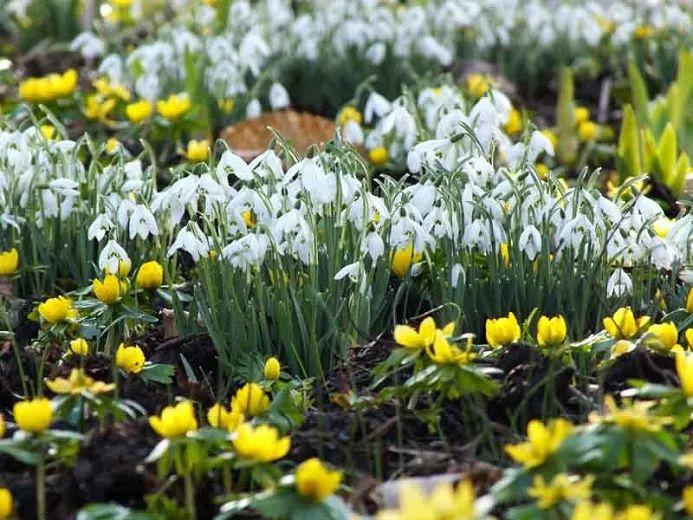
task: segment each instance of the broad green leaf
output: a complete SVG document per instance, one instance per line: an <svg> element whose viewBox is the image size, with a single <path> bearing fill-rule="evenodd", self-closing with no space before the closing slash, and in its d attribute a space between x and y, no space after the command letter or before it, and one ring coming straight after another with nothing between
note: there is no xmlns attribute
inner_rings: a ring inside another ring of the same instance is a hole
<svg viewBox="0 0 693 520"><path fill-rule="evenodd" d="M676 133L674 127L669 123L668 123L658 143L657 152L658 161L662 171L662 177L665 183L670 186L675 174L674 169L676 161L677 145Z"/></svg>
<svg viewBox="0 0 693 520"><path fill-rule="evenodd" d="M632 101L639 124L645 127L649 126L648 107L649 97L645 83L637 67L633 61L630 61L628 68L629 77L631 85L631 89Z"/></svg>

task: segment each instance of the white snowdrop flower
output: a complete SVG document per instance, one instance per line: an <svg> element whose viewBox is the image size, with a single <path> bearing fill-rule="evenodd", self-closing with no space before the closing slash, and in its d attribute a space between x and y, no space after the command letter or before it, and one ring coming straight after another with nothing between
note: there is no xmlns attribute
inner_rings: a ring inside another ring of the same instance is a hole
<svg viewBox="0 0 693 520"><path fill-rule="evenodd" d="M262 113L262 108L259 100L255 98L248 102L246 109L246 118L251 119L259 117Z"/></svg>
<svg viewBox="0 0 693 520"><path fill-rule="evenodd" d="M533 261L541 250L542 246L542 240L541 235L538 230L534 225L528 225L523 231L520 236L518 243L520 250L524 252L531 261Z"/></svg>
<svg viewBox="0 0 693 520"><path fill-rule="evenodd" d="M250 267L261 265L267 252L269 245L269 240L267 236L263 234L250 234L228 244L222 251L222 257L233 266L241 269L246 270Z"/></svg>
<svg viewBox="0 0 693 520"><path fill-rule="evenodd" d="M361 272L361 265L358 261L351 264L346 265L337 272L334 277L334 280L341 280L347 276L352 282L357 283L358 279Z"/></svg>
<svg viewBox="0 0 693 520"><path fill-rule="evenodd" d="M349 121L344 125L342 126L341 130L344 140L356 146L362 145L364 141L364 135L363 131L361 127L357 122L353 121Z"/></svg>
<svg viewBox="0 0 693 520"><path fill-rule="evenodd" d="M45 218L53 218L58 217L59 213L59 206L58 201L56 195L52 191L48 190L41 190L41 198L42 208L37 214Z"/></svg>
<svg viewBox="0 0 693 520"><path fill-rule="evenodd" d="M462 171L467 174L470 181L479 186L484 187L489 183L495 173L493 166L482 156L473 156L462 166Z"/></svg>
<svg viewBox="0 0 693 520"><path fill-rule="evenodd" d="M387 134L394 130L395 134L403 139L405 149L410 149L413 145L416 139L417 130L415 121L412 115L402 106L396 106L388 115L384 117L380 124L382 134Z"/></svg>
<svg viewBox="0 0 693 520"><path fill-rule="evenodd" d="M143 240L146 240L151 235L155 236L158 235L158 227L154 216L148 208L144 205L138 204L131 215L129 225L129 236L131 240L138 236Z"/></svg>
<svg viewBox="0 0 693 520"><path fill-rule="evenodd" d="M100 270L109 273L117 273L121 262L122 262L126 265L131 265L131 261L126 251L114 240L109 240L109 241L100 253L98 261L98 266Z"/></svg>
<svg viewBox="0 0 693 520"><path fill-rule="evenodd" d="M451 273L451 284L453 288L457 288L461 279L462 283L465 284L466 276L465 271L462 265L457 263L452 266Z"/></svg>
<svg viewBox="0 0 693 520"><path fill-rule="evenodd" d="M566 247L571 247L577 251L581 244L585 241L594 243L596 238L593 224L587 219L585 215L580 214L573 219L567 221L557 238L559 245L560 243L559 251L561 251Z"/></svg>
<svg viewBox="0 0 693 520"><path fill-rule="evenodd" d="M407 156L407 166L410 172L417 173L421 170L422 166L432 160L432 156L441 148L451 143L446 139L435 139L433 140L429 140L416 144L409 152Z"/></svg>
<svg viewBox="0 0 693 520"><path fill-rule="evenodd" d="M244 181L249 181L253 179L253 172L246 162L239 156L227 149L222 155L216 168L216 174L219 179L226 178L232 174Z"/></svg>
<svg viewBox="0 0 693 520"><path fill-rule="evenodd" d="M392 104L385 97L373 91L368 98L364 107L364 120L368 125L373 121L374 117L381 118L392 110Z"/></svg>
<svg viewBox="0 0 693 520"><path fill-rule="evenodd" d="M97 216L88 229L88 233L87 235L89 240L95 239L99 242L104 238L105 234L111 230L115 226L107 214L102 213Z"/></svg>
<svg viewBox="0 0 693 520"><path fill-rule="evenodd" d="M289 95L286 89L280 84L275 82L270 88L269 95L269 101L271 106L273 110L279 110L288 107L290 103Z"/></svg>
<svg viewBox="0 0 693 520"><path fill-rule="evenodd" d="M75 197L79 195L79 193L76 188L79 186L77 182L66 178L60 178L50 181L48 184L52 191L58 195L65 197Z"/></svg>
<svg viewBox="0 0 693 520"><path fill-rule="evenodd" d="M189 224L180 230L174 242L167 251L167 256L171 256L179 250L183 250L190 254L194 261L198 262L201 257L206 258L209 252L209 240L204 236L199 228L195 224Z"/></svg>
<svg viewBox="0 0 693 520"><path fill-rule="evenodd" d="M449 66L452 63L453 55L450 50L445 47L433 37L429 35L427 35L420 39L419 39L417 44L418 50L423 56L435 60L441 65L445 67Z"/></svg>
<svg viewBox="0 0 693 520"><path fill-rule="evenodd" d="M529 150L528 155L528 159L530 162L534 162L540 153L544 152L550 156L554 156L554 149L551 142L542 132L535 130L531 136L528 148Z"/></svg>
<svg viewBox="0 0 693 520"><path fill-rule="evenodd" d="M651 239L649 246L651 250L650 260L653 265L659 269L670 270L678 257L675 249L665 242L662 238L656 236Z"/></svg>
<svg viewBox="0 0 693 520"><path fill-rule="evenodd" d="M386 52L386 45L382 42L376 42L367 48L365 52L364 56L367 61L373 65L380 65L385 58Z"/></svg>
<svg viewBox="0 0 693 520"><path fill-rule="evenodd" d="M632 281L629 275L622 269L618 267L608 279L606 289L607 297L613 297L611 296L619 297L633 293L632 292Z"/></svg>
<svg viewBox="0 0 693 520"><path fill-rule="evenodd" d="M511 112L512 112L512 105L510 101L507 96L500 91L495 89L491 89L488 94L499 117L499 121L503 124L507 122Z"/></svg>
<svg viewBox="0 0 693 520"><path fill-rule="evenodd" d="M373 262L377 261L379 257L383 255L385 247L384 242L382 238L378 233L374 232L370 232L366 237L363 252L367 253L371 258Z"/></svg>
<svg viewBox="0 0 693 520"><path fill-rule="evenodd" d="M105 51L106 47L104 41L99 38L91 32L87 31L79 34L73 39L69 46L70 50L80 52L86 60L92 60L102 55Z"/></svg>
<svg viewBox="0 0 693 520"><path fill-rule="evenodd" d="M122 199L119 204L117 210L116 217L118 224L121 229L127 229L129 220L137 205L136 201L129 199Z"/></svg>

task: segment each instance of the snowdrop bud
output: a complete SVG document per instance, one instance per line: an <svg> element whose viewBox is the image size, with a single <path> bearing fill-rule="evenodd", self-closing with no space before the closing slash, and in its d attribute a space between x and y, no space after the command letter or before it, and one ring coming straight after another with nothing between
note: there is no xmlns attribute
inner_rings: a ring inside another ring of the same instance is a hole
<svg viewBox="0 0 693 520"><path fill-rule="evenodd" d="M253 99L247 104L246 111L246 119L250 119L259 117L262 113L262 108L259 99Z"/></svg>
<svg viewBox="0 0 693 520"><path fill-rule="evenodd" d="M288 107L290 103L289 95L286 89L282 85L278 83L274 83L271 87L269 93L269 99L270 105L273 110L279 110Z"/></svg>

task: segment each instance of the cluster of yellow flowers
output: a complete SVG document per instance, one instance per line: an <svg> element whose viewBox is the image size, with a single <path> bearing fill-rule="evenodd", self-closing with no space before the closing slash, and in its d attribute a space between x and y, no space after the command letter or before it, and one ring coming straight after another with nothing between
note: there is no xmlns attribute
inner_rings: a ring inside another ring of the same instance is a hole
<svg viewBox="0 0 693 520"><path fill-rule="evenodd" d="M77 87L78 79L77 70L70 69L62 74L53 73L42 77L35 77L24 80L19 86L19 95L25 101L31 103L43 103L50 102L67 97L73 94Z"/></svg>
<svg viewBox="0 0 693 520"><path fill-rule="evenodd" d="M97 299L106 304L111 305L117 303L127 291L129 286L126 278L129 274L131 266L124 262L120 262L118 276L116 274L108 273L104 276L103 280L93 279L92 290ZM163 267L156 261L149 261L142 264L137 273L135 279L135 283L138 288L149 290L154 290L160 287L163 282Z"/></svg>
<svg viewBox="0 0 693 520"><path fill-rule="evenodd" d="M464 480L455 486L450 483L442 483L436 486L430 494L425 494L416 484L404 484L399 487L399 507L395 509L388 509L380 511L377 516L377 520L474 520L478 518L474 488L470 480Z"/></svg>
<svg viewBox="0 0 693 520"><path fill-rule="evenodd" d="M426 317L420 324L418 330L408 325L397 325L393 333L395 342L405 348L413 350L423 350L433 362L441 365L452 364L466 364L474 359L474 355L469 348L465 351L461 350L457 346L450 344L449 339L454 332L455 326L454 322L449 323L439 330L432 317Z"/></svg>

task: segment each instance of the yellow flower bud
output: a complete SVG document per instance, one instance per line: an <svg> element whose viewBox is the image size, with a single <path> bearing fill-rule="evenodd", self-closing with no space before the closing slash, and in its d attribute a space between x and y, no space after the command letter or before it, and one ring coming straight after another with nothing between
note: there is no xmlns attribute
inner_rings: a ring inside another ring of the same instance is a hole
<svg viewBox="0 0 693 520"><path fill-rule="evenodd" d="M1 413L0 415L0 438L4 437L6 429L6 425L4 419L4 417Z"/></svg>
<svg viewBox="0 0 693 520"><path fill-rule="evenodd" d="M6 276L14 274L17 270L19 263L19 254L16 248L13 248L8 251L0 252L0 276Z"/></svg>
<svg viewBox="0 0 693 520"><path fill-rule="evenodd" d="M51 324L62 322L76 315L76 311L73 309L71 300L65 297L61 296L60 297L50 298L38 306L38 311L43 320L48 323Z"/></svg>
<svg viewBox="0 0 693 520"><path fill-rule="evenodd" d="M222 404L217 403L208 410L207 419L210 425L214 427L224 429L230 431L234 431L239 425L243 423L245 419L244 415L237 410L228 410Z"/></svg>
<svg viewBox="0 0 693 520"><path fill-rule="evenodd" d="M231 409L248 416L255 416L260 415L268 410L270 403L269 398L257 383L249 382L238 390L232 399L231 404Z"/></svg>
<svg viewBox="0 0 693 520"><path fill-rule="evenodd" d="M187 149L184 154L187 160L191 162L200 162L204 161L208 158L209 154L209 143L205 140L190 140L187 145Z"/></svg>
<svg viewBox="0 0 693 520"><path fill-rule="evenodd" d="M548 346L556 346L561 344L565 341L567 333L567 328L565 319L561 315L550 318L543 316L539 319L537 329L537 339L538 345L543 347Z"/></svg>
<svg viewBox="0 0 693 520"><path fill-rule="evenodd" d="M522 129L522 116L519 110L513 109L510 113L508 119L505 124L504 128L507 134L512 135L519 133Z"/></svg>
<svg viewBox="0 0 693 520"><path fill-rule="evenodd" d="M135 280L137 287L149 290L154 290L160 287L163 282L163 267L156 261L150 261L141 265L140 269L139 269Z"/></svg>
<svg viewBox="0 0 693 520"><path fill-rule="evenodd" d="M133 123L138 124L149 118L151 116L153 109L151 102L143 100L142 100L128 104L125 108L126 116Z"/></svg>
<svg viewBox="0 0 693 520"><path fill-rule="evenodd" d="M115 303L120 299L121 293L121 286L120 282L116 276L108 273L104 278L103 282L97 279L94 279L92 287L94 295L102 302L110 305Z"/></svg>
<svg viewBox="0 0 693 520"><path fill-rule="evenodd" d="M598 125L591 121L586 121L579 124L578 129L578 136L581 141L585 142L589 141L593 141L597 139L599 131Z"/></svg>
<svg viewBox="0 0 693 520"><path fill-rule="evenodd" d="M393 253L391 263L391 269L393 273L402 278L409 274L412 266L421 260L422 256L421 252L415 252L412 244L410 244L405 248L399 248Z"/></svg>
<svg viewBox="0 0 693 520"><path fill-rule="evenodd" d="M476 73L468 76L466 81L467 87L470 92L473 96L478 98L483 96L491 87L491 82L488 76L481 74Z"/></svg>
<svg viewBox="0 0 693 520"><path fill-rule="evenodd" d="M590 120L590 112L588 108L584 107L576 107L574 111L574 116L577 123L580 124Z"/></svg>
<svg viewBox="0 0 693 520"><path fill-rule="evenodd" d="M5 488L0 488L0 520L3 520L11 518L13 511L14 506L13 502L13 498L11 493L9 489Z"/></svg>
<svg viewBox="0 0 693 520"><path fill-rule="evenodd" d="M145 356L142 350L139 346L125 346L122 342L118 348L116 354L116 365L127 373L138 373L142 371L145 361Z"/></svg>
<svg viewBox="0 0 693 520"><path fill-rule="evenodd" d="M193 404L189 401L182 401L173 406L168 406L163 409L160 416L153 416L149 418L150 425L159 436L166 438L180 437L191 431L197 430L198 425Z"/></svg>
<svg viewBox="0 0 693 520"><path fill-rule="evenodd" d="M265 379L274 381L279 379L280 375L281 369L280 363L276 357L271 357L266 360L264 367L264 375Z"/></svg>
<svg viewBox="0 0 693 520"><path fill-rule="evenodd" d="M243 423L236 430L236 436L233 441L234 448L236 452L241 459L249 460L259 462L271 462L283 457L287 454L290 448L290 436L280 437L277 429L269 425L261 424L256 427L249 423Z"/></svg>
<svg viewBox="0 0 693 520"><path fill-rule="evenodd" d="M612 317L603 318L603 324L605 329L609 335L616 339L630 339L638 335L641 329L645 327L649 322L649 317L641 317L636 320L631 307L622 307L617 310Z"/></svg>
<svg viewBox="0 0 693 520"><path fill-rule="evenodd" d="M41 433L49 427L52 421L52 405L50 400L45 398L38 397L31 400L27 400L15 403L13 410L14 419L19 429L31 433Z"/></svg>
<svg viewBox="0 0 693 520"><path fill-rule="evenodd" d="M170 120L176 120L188 111L191 106L191 102L186 92L181 94L174 94L170 96L165 100L161 100L156 102L158 113L163 117Z"/></svg>
<svg viewBox="0 0 693 520"><path fill-rule="evenodd" d="M81 338L76 339L71 341L69 349L71 353L80 356L87 356L89 352L89 344L85 339Z"/></svg>
<svg viewBox="0 0 693 520"><path fill-rule="evenodd" d="M508 345L519 340L521 335L521 330L518 322L514 314L510 312L507 317L503 317L496 319L487 319L486 324L486 338L489 345L496 347Z"/></svg>
<svg viewBox="0 0 693 520"><path fill-rule="evenodd" d="M653 335L661 345L661 346L667 350L671 350L678 342L678 331L676 325L672 322L665 323L651 325L648 330L648 333Z"/></svg>
<svg viewBox="0 0 693 520"><path fill-rule="evenodd" d="M387 149L383 146L382 146L371 149L368 154L369 160L375 165L383 165L388 161L389 155Z"/></svg>
<svg viewBox="0 0 693 520"><path fill-rule="evenodd" d="M689 314L693 314L693 288L690 288L687 295L686 302L686 310Z"/></svg>
<svg viewBox="0 0 693 520"><path fill-rule="evenodd" d="M334 471L329 469L317 458L311 458L299 464L295 471L295 483L298 493L302 496L314 502L321 502L335 492L341 483L342 475L341 471Z"/></svg>

